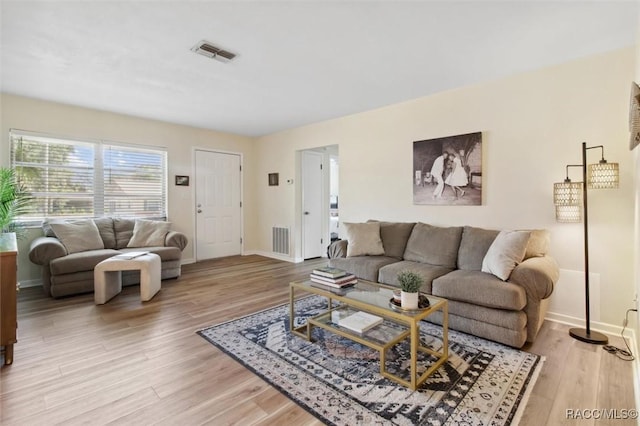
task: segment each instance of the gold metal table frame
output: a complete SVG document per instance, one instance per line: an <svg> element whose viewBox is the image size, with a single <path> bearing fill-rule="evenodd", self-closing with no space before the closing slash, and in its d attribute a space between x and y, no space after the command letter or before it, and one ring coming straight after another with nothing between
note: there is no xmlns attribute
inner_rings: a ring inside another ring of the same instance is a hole
<svg viewBox="0 0 640 426"><path fill-rule="evenodd" d="M415 391L448 359L448 307L447 300L429 295L430 307L419 311L397 311L389 306L389 301L393 295L393 287L367 281L361 279L356 286L338 290L327 286L317 285L308 280L290 283L290 330L293 334L312 342L311 331L314 326L322 328L378 351L380 355L380 374ZM303 325L295 326L295 290L323 296L328 299L328 309L307 320ZM389 349L407 338L409 339L411 356L410 369L410 382L386 370L386 353ZM420 321L438 311L442 311L442 351L436 351L422 345L419 337ZM358 333L336 325L339 319L356 311L364 311L385 318L383 323L364 333ZM432 355L437 359L419 375L417 355L419 351ZM399 324L405 327L393 327L389 322ZM335 307L333 301L341 302Z"/></svg>

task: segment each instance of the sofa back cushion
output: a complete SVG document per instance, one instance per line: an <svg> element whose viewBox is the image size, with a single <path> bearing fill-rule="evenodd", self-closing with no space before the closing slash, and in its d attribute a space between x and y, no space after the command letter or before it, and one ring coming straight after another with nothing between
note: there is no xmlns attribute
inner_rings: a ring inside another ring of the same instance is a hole
<svg viewBox="0 0 640 426"><path fill-rule="evenodd" d="M113 218L109 217L94 218L93 220L97 227L104 244L104 249L116 249L116 240L113 222Z"/></svg>
<svg viewBox="0 0 640 426"><path fill-rule="evenodd" d="M483 260L489 248L500 231L495 230L491 230L467 226L465 226L463 231L458 254L458 269L473 271L480 271L481 269Z"/></svg>
<svg viewBox="0 0 640 426"><path fill-rule="evenodd" d="M119 249L126 248L133 234L133 230L135 225L135 219L119 218L114 218L113 220L116 242L116 248Z"/></svg>
<svg viewBox="0 0 640 426"><path fill-rule="evenodd" d="M398 259L402 259L405 251L408 240L415 225L415 223L382 222L381 222L380 222L380 235L384 249L384 255L388 257L393 257ZM367 222L378 222L374 220L370 220Z"/></svg>
<svg viewBox="0 0 640 426"><path fill-rule="evenodd" d="M42 224L43 233L45 237L56 237L56 235L51 226L51 223L57 222L61 222L63 220L57 220L53 219L55 220L44 220Z"/></svg>
<svg viewBox="0 0 640 426"><path fill-rule="evenodd" d="M442 266L456 269L458 253L463 227L438 227L422 223L417 223L413 228L404 253L404 259L428 264L438 266Z"/></svg>

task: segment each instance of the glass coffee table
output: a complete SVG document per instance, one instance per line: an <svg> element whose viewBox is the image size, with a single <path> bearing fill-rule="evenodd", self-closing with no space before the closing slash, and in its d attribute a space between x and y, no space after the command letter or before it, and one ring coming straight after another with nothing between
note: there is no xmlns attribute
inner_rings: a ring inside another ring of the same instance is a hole
<svg viewBox="0 0 640 426"><path fill-rule="evenodd" d="M360 279L356 286L339 289L317 284L308 280L290 283L290 329L293 334L311 341L311 331L313 327L320 327L378 351L380 355L380 374L411 389L415 390L448 359L448 309L447 300L426 294L431 305L424 309L409 311L392 306L390 302L393 297L393 292L396 288ZM305 324L296 326L294 322L295 291L307 292L328 298L327 310L307 320ZM390 372L386 369L386 353L390 348L408 338L411 355L409 381ZM419 337L420 321L438 311L442 311L442 351L437 351L422 345ZM360 333L339 326L339 320L358 311L363 311L383 318L383 322L367 331ZM419 374L418 367L418 351L432 355L436 360L425 367L425 371ZM334 305L333 301L340 302Z"/></svg>

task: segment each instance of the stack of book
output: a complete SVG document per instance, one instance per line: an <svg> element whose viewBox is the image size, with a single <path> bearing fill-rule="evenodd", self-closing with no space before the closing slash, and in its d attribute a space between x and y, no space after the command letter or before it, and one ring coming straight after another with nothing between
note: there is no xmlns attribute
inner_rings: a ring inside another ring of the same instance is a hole
<svg viewBox="0 0 640 426"><path fill-rule="evenodd" d="M356 276L338 268L322 267L313 270L310 276L312 282L336 288L341 288L351 286L358 282Z"/></svg>

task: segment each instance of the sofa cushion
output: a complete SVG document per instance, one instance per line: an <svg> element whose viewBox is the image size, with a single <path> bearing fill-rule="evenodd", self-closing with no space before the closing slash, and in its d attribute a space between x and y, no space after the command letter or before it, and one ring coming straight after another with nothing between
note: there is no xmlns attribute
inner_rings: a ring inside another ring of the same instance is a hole
<svg viewBox="0 0 640 426"><path fill-rule="evenodd" d="M413 261L451 268L455 268L457 264L457 258L463 227L438 227L422 223L417 223L414 227L407 243L403 259Z"/></svg>
<svg viewBox="0 0 640 426"><path fill-rule="evenodd" d="M103 249L104 245L96 224L90 219L68 222L57 222L49 224L56 236L62 243L69 254L91 250L99 249Z"/></svg>
<svg viewBox="0 0 640 426"><path fill-rule="evenodd" d="M400 286L397 279L398 274L403 271L408 271L415 272L423 278L424 282L419 291L426 293L431 294L432 290L432 282L434 279L444 275L452 271L453 269L440 266L436 266L412 261L400 261L380 268L378 276L378 282L399 287Z"/></svg>
<svg viewBox="0 0 640 426"><path fill-rule="evenodd" d="M169 222L137 219L135 222L132 236L126 247L145 247L164 246L165 242L165 238L170 229L171 223Z"/></svg>
<svg viewBox="0 0 640 426"><path fill-rule="evenodd" d="M444 298L493 308L513 310L522 310L527 302L525 289L517 284L502 281L493 275L479 271L455 270L434 280L432 284L432 294Z"/></svg>
<svg viewBox="0 0 640 426"><path fill-rule="evenodd" d="M359 278L375 282L377 281L379 269L384 266L398 261L397 259L384 256L358 256L360 257L340 258L329 259L328 266L339 268L354 274Z"/></svg>
<svg viewBox="0 0 640 426"><path fill-rule="evenodd" d="M113 223L113 218L109 217L94 218L93 220L97 227L104 244L104 248L111 249L116 249L116 240L114 228Z"/></svg>
<svg viewBox="0 0 640 426"><path fill-rule="evenodd" d="M118 251L111 249L102 249L100 250L92 250L75 253L59 258L53 259L50 263L50 270L52 275L57 275L74 273L84 271L92 271L98 263L102 261L118 254Z"/></svg>
<svg viewBox="0 0 640 426"><path fill-rule="evenodd" d="M380 224L377 222L372 222L368 223L343 223L348 241L347 252L347 257L362 256L368 256L384 255L384 249L380 235Z"/></svg>
<svg viewBox="0 0 640 426"><path fill-rule="evenodd" d="M394 257L398 259L402 259L404 254L409 237L416 223L384 222L380 222L380 235L384 249L384 255L390 257ZM374 220L370 220L367 222L378 222Z"/></svg>
<svg viewBox="0 0 640 426"><path fill-rule="evenodd" d="M526 231L501 231L496 237L486 254L482 263L482 272L492 273L501 279L506 281L509 277L513 269L523 260L530 236L530 232Z"/></svg>
<svg viewBox="0 0 640 426"><path fill-rule="evenodd" d="M126 248L132 236L135 223L135 219L115 218L114 217L113 221L116 240L116 249Z"/></svg>
<svg viewBox="0 0 640 426"><path fill-rule="evenodd" d="M175 247L155 246L157 247L145 247L144 251L148 251L152 253L156 254L160 256L162 262L181 259L181 251L179 248ZM130 249L123 249L119 250L119 253L134 252L138 252L141 250L132 248Z"/></svg>
<svg viewBox="0 0 640 426"><path fill-rule="evenodd" d="M42 223L42 227L43 233L45 237L56 237L55 233L51 227L51 223L58 222L64 222L64 220L58 219L53 219L49 220L44 220Z"/></svg>
<svg viewBox="0 0 640 426"><path fill-rule="evenodd" d="M480 271L482 266L482 262L489 248L500 231L465 226L463 231L459 249L457 263L458 269L467 270L473 270Z"/></svg>

